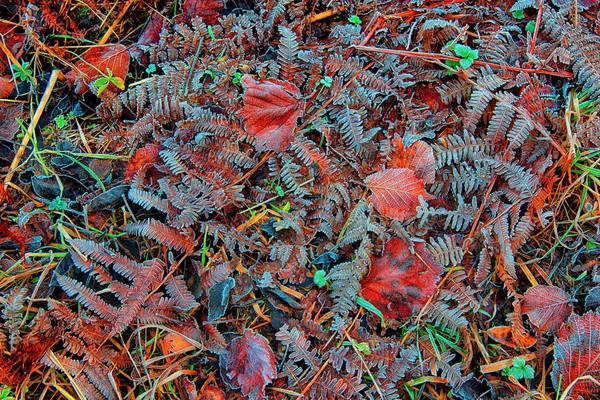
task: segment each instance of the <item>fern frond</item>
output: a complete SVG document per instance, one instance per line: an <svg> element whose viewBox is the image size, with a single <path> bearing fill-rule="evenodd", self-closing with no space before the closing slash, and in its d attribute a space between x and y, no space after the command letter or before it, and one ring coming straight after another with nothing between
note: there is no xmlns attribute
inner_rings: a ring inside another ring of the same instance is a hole
<svg viewBox="0 0 600 400"><path fill-rule="evenodd" d="M130 234L134 234L153 239L165 246L171 249L175 249L185 253L191 253L195 246L195 242L189 235L184 235L179 230L167 226L161 222L153 219L150 219L146 221L138 223L131 223L125 226L124 230Z"/></svg>
<svg viewBox="0 0 600 400"><path fill-rule="evenodd" d="M279 31L281 36L278 54L279 76L282 80L292 82L294 81L294 77L298 69L296 62L296 56L297 58L299 44L295 33L289 28L279 25Z"/></svg>

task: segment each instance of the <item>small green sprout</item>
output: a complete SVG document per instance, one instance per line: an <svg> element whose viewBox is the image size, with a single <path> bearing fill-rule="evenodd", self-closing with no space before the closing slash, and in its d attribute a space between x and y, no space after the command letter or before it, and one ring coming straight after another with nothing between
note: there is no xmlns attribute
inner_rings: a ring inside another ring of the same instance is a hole
<svg viewBox="0 0 600 400"><path fill-rule="evenodd" d="M535 31L536 26L536 22L534 20L530 20L527 24L525 28L526 31L532 33L532 35Z"/></svg>
<svg viewBox="0 0 600 400"><path fill-rule="evenodd" d="M456 56L460 57L460 61L448 60L444 63L454 69L455 69L459 66L464 69L471 67L474 62L478 57L478 50L473 50L467 45L460 44L456 44L449 49L454 52Z"/></svg>
<svg viewBox="0 0 600 400"><path fill-rule="evenodd" d="M113 76L112 69L107 69L107 75L99 78L94 81L94 86L99 89L97 95L100 96L108 87L112 83L120 89L123 90L125 89L123 78Z"/></svg>
<svg viewBox="0 0 600 400"><path fill-rule="evenodd" d="M211 77L213 80L215 77L215 73L210 69L206 69L205 71L204 69L203 75L207 75Z"/></svg>
<svg viewBox="0 0 600 400"><path fill-rule="evenodd" d="M341 342L342 346L353 346L360 352L366 355L370 355L371 353L370 347L368 342L359 342L353 339L350 340L352 341L345 341Z"/></svg>
<svg viewBox="0 0 600 400"><path fill-rule="evenodd" d="M325 277L327 273L323 270L317 270L314 275L313 278L313 282L320 288L324 287L327 283L327 281Z"/></svg>
<svg viewBox="0 0 600 400"><path fill-rule="evenodd" d="M67 126L68 124L68 122L65 116L63 115L58 115L54 120L58 128L61 129Z"/></svg>
<svg viewBox="0 0 600 400"><path fill-rule="evenodd" d="M48 204L48 210L52 211L56 210L57 211L64 211L68 209L68 203L62 199L58 197L57 197L49 203Z"/></svg>
<svg viewBox="0 0 600 400"><path fill-rule="evenodd" d="M331 77L327 76L326 76L320 80L316 85L315 88L317 88L320 86L328 88L332 87L331 86L333 81Z"/></svg>
<svg viewBox="0 0 600 400"><path fill-rule="evenodd" d="M232 80L233 83L237 85L241 85L242 74L239 72L235 72L234 76Z"/></svg>
<svg viewBox="0 0 600 400"><path fill-rule="evenodd" d="M362 25L361 24L362 22L360 18L356 15L352 15L347 21L356 26Z"/></svg>
<svg viewBox="0 0 600 400"><path fill-rule="evenodd" d="M15 76L20 80L24 82L28 82L32 80L31 79L33 72L30 66L30 62L21 62L21 66L12 63L11 68Z"/></svg>
<svg viewBox="0 0 600 400"><path fill-rule="evenodd" d="M515 18L520 20L525 18L524 11L522 10L516 10L512 12L512 16Z"/></svg>
<svg viewBox="0 0 600 400"><path fill-rule="evenodd" d="M518 380L525 378L526 379L533 379L535 374L534 368L529 365L526 365L526 360L519 357L515 357L512 361L512 366L505 368L502 372L502 376L511 376Z"/></svg>
<svg viewBox="0 0 600 400"><path fill-rule="evenodd" d="M153 63L152 63L148 65L146 69L145 68L146 73L151 74L155 72L156 72L157 69L155 64Z"/></svg>
<svg viewBox="0 0 600 400"><path fill-rule="evenodd" d="M278 195L280 196L284 196L285 192L281 186L275 186L275 190Z"/></svg>

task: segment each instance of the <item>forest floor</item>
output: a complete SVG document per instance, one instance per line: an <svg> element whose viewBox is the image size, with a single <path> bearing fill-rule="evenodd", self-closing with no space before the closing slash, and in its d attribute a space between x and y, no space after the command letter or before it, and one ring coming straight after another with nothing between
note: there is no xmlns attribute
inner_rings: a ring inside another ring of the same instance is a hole
<svg viewBox="0 0 600 400"><path fill-rule="evenodd" d="M595 0L452 1L252 0L18 0L0 3L0 347L0 399L532 399L555 400L600 398L600 222L600 7Z"/></svg>

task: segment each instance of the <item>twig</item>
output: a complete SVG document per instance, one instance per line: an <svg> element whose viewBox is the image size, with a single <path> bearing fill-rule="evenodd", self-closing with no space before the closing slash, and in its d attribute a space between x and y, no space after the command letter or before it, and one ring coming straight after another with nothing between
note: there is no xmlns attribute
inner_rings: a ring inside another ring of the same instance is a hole
<svg viewBox="0 0 600 400"><path fill-rule="evenodd" d="M5 189L10 182L24 154L31 137L34 135L35 129L40 119L49 100L59 75L60 71L58 70L53 70L42 98L27 130L27 134L23 138L22 142L11 164L9 171L5 177L4 182Z"/></svg>
<svg viewBox="0 0 600 400"><path fill-rule="evenodd" d="M416 51L400 50L381 48L367 46L355 45L354 48L360 51L377 53L392 54L407 57L437 60L448 60L460 62L461 58L437 53L417 52ZM528 68L521 68L475 60L472 65L485 66L497 69L503 69L511 71L535 74L542 74L569 78L569 79L573 78L573 73L566 71L550 71Z"/></svg>

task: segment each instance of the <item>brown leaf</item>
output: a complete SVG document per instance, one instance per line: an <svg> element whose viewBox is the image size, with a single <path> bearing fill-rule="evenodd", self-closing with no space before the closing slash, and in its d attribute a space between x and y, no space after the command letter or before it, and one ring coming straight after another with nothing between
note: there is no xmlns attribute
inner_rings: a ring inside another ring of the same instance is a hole
<svg viewBox="0 0 600 400"><path fill-rule="evenodd" d="M418 196L422 196L426 200L431 199L432 196L425 192L423 180L416 177L412 170L405 168L391 168L369 175L364 181L373 193L368 199L374 206L380 214L401 220L406 220L416 215L417 213L416 209L419 204Z"/></svg>
<svg viewBox="0 0 600 400"><path fill-rule="evenodd" d="M130 59L129 53L124 45L117 44L102 46L96 46L91 48L81 55L81 60L76 63L77 70L68 72L65 77L70 83L75 84L75 93L80 94L88 92L96 79L109 75L108 69L110 69L114 78L124 81L128 71ZM112 81L108 86L105 91L114 93L118 93L120 90Z"/></svg>
<svg viewBox="0 0 600 400"><path fill-rule="evenodd" d="M530 322L537 328L542 331L549 331L554 332L565 322L573 310L571 303L573 301L565 291L558 287L538 285L530 288L525 293L522 300L522 312L528 315Z"/></svg>
<svg viewBox="0 0 600 400"><path fill-rule="evenodd" d="M302 115L305 103L300 97L300 93L297 87L290 83L272 79L268 79L259 83L249 75L243 75L242 84L245 89L244 98L244 107L237 112L237 116L245 119L244 124L247 131L256 138L256 150L267 150L284 151L289 147L294 131L297 125L296 119Z"/></svg>
<svg viewBox="0 0 600 400"><path fill-rule="evenodd" d="M588 312L582 316L572 315L566 323L558 331L554 346L554 362L551 374L552 380L555 388L566 388L578 378L582 378L569 390L569 398L575 399L579 398L588 399L598 398L600 394L600 386L588 379L583 378L588 375L600 381L600 313Z"/></svg>
<svg viewBox="0 0 600 400"><path fill-rule="evenodd" d="M4 77L0 77L0 99L3 99L9 96L12 91L14 90L15 86L14 82L10 76L9 74L8 76Z"/></svg>
<svg viewBox="0 0 600 400"><path fill-rule="evenodd" d="M261 334L256 334L250 329L246 329L241 337L236 338L227 346L225 351L220 357L220 368L222 377L231 387L236 388L240 387L243 394L252 400L265 398L265 386L269 383L277 376L275 360L275 356L266 339Z"/></svg>
<svg viewBox="0 0 600 400"><path fill-rule="evenodd" d="M395 149L390 155L390 160L387 164L388 168L407 168L413 170L417 178L422 179L424 183L433 183L435 179L435 159L433 150L427 143L420 141L415 142L405 149L403 143L402 138L398 138L393 141Z"/></svg>
<svg viewBox="0 0 600 400"><path fill-rule="evenodd" d="M397 238L393 238L385 246L385 251L382 256L373 258L369 273L361 282L362 296L380 310L386 319L392 318L397 319L410 316L414 311L421 309L436 290L436 283L444 269L436 262L425 248L422 242L414 243L414 249L416 254L412 254L405 242Z"/></svg>

